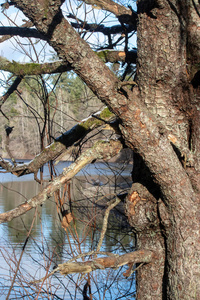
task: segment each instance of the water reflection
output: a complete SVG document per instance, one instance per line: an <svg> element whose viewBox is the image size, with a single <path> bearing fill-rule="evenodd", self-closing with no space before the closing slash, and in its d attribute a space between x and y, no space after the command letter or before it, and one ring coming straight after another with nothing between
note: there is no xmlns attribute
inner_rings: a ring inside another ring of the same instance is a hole
<svg viewBox="0 0 200 300"><path fill-rule="evenodd" d="M13 287L12 295L10 299L21 299L25 294L25 300L29 292L33 295L30 299L35 299L38 290L33 286L29 289L28 282L34 279L42 277L60 263L64 262L77 255L95 249L99 240L104 212L104 203L115 193L120 191L125 185L128 187L130 179L130 170L124 170L123 174L117 176L120 167L116 164L113 169L107 167L103 164L98 164L98 173L95 165L91 165L78 175L71 184L71 204L73 211L74 219L67 233L61 226L59 216L56 207L54 199L49 199L42 207L38 207L36 217L31 234L31 236L25 249L16 281L17 285ZM24 215L0 226L1 246L1 250L0 257L1 261L0 284L0 299L5 299L17 266L16 262L18 261L36 210L32 210ZM128 293L132 299L135 287L133 283L134 277L125 280L122 275L123 270L104 270L93 272L90 276L92 287L93 299L116 299L125 292L128 296L120 299L129 299ZM134 236L122 215L122 207L118 206L118 211L111 215L109 219L109 229L105 237L101 250L118 253L122 253L133 251L134 245ZM10 181L10 175L6 174L5 176L1 174L0 199L0 212L4 212L12 209L27 199L29 199L40 191L40 187L35 181ZM43 292L38 299L72 299L83 299L82 290L86 280L79 275L72 275L65 277L57 274L48 281L49 286L45 283L42 287ZM63 165L58 165L56 171L61 172ZM70 209L69 202L66 200L66 209ZM26 288L19 286L27 282ZM105 196L100 203L99 201L102 195ZM47 295L51 289L52 295ZM98 204L96 207L94 201Z"/></svg>

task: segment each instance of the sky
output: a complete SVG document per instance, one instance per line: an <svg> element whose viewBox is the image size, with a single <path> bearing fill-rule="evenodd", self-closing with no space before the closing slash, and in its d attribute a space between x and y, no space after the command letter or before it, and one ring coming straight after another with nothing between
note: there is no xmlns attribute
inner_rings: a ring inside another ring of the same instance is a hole
<svg viewBox="0 0 200 300"><path fill-rule="evenodd" d="M14 37L0 44L0 56L4 57L12 61L12 60L24 63L30 61L38 62L42 63L48 61L51 57L54 51L47 43L43 41L41 42L35 39L31 39L32 43L31 47L28 39L23 39L18 37ZM111 26L120 23L116 23L116 17L109 13L107 13L106 19L105 17L105 12L96 9L94 10L90 8L92 7L84 4L80 5L77 10L77 2L70 1L66 1L62 7L64 16L66 17L69 10L79 18L84 20L86 13L87 21L93 23L96 21L98 23L104 18L105 18L104 26ZM17 10L11 5L4 13L0 12L0 26L15 26L15 24L19 26L25 22L23 21L28 19L23 15L23 13ZM99 41L100 43L106 38L101 34L92 35L88 33L86 36L92 44L97 44ZM3 93L2 84L2 80L4 80L4 77L0 71L0 97ZM132 38L132 45L135 46L136 44L136 36ZM6 0L0 0L0 4L4 3ZM7 19L5 15L9 16ZM70 22L74 20L69 19ZM39 57L39 62L38 59L38 55ZM37 53L35 56L35 52Z"/></svg>

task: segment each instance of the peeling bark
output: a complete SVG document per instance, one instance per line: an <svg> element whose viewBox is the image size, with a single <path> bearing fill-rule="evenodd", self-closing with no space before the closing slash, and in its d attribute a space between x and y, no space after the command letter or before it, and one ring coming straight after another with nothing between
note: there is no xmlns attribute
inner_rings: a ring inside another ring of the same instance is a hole
<svg viewBox="0 0 200 300"><path fill-rule="evenodd" d="M57 265L59 266L49 274L46 277L36 281L29 283L33 284L37 283L43 280L48 278L57 272L60 272L60 274L65 275L76 273L81 273L86 274L99 269L102 270L108 268L118 268L127 264L128 266L132 266L137 263L150 263L156 260L157 258L156 254L151 251L134 251L136 252L132 252L122 255L109 254L111 255L106 257L97 258L83 262L70 262L78 258L76 257L68 262L61 264ZM101 252L97 252L93 251L89 253L84 254L84 256L101 254ZM127 272L126 272L122 274L127 277ZM131 270L133 273L134 269L133 271L131 267Z"/></svg>
<svg viewBox="0 0 200 300"><path fill-rule="evenodd" d="M75 273L88 273L95 270L99 269L112 268L118 268L126 264L132 263L134 264L140 262L149 263L156 259L156 255L151 251L134 251L136 252L132 252L119 256L120 255L115 255L108 257L97 258L91 261L72 263L68 263L60 264L57 269L63 275L65 275Z"/></svg>

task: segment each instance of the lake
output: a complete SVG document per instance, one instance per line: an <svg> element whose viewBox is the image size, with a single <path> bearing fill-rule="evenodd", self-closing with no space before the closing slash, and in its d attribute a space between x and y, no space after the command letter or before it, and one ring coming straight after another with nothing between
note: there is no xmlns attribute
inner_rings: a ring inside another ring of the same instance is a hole
<svg viewBox="0 0 200 300"><path fill-rule="evenodd" d="M92 299L133 299L135 291L135 281L134 274L126 280L122 274L128 267L124 267L116 270L110 269L95 271L89 274L63 276L57 273L42 282L30 285L30 281L41 278L53 270L59 264L65 262L78 255L90 251L95 250L99 240L104 213L104 204L112 198L117 193L129 187L131 180L130 176L132 165L97 163L88 166L76 176L70 184L66 185L66 190L63 189L57 197L58 204L62 200L62 209L72 213L73 219L68 228L62 228L60 220L61 216L57 209L54 198L47 200L37 211L33 210L22 216L0 226L0 259L1 263L0 280L0 299L6 299L9 290L15 274L16 276L9 299L83 299L83 290L88 281L91 285ZM0 173L0 213L10 210L38 193L42 187L34 181L32 174L17 179L13 174ZM109 216L108 229L102 245L101 251L123 254L134 250L135 244L134 235L127 223L123 213L123 205L118 205L117 209ZM56 166L57 174L61 173L63 168L68 166L71 162L63 162ZM48 167L44 166L44 178L48 179ZM32 225L30 237L25 245L27 234ZM21 254L21 259L18 270L18 264ZM78 260L84 260L84 256ZM88 255L85 260L89 259Z"/></svg>

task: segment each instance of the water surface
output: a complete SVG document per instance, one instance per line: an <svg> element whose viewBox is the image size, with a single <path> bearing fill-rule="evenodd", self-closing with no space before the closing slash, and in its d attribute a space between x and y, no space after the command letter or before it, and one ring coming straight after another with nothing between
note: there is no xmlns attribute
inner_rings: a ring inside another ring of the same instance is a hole
<svg viewBox="0 0 200 300"><path fill-rule="evenodd" d="M78 254L87 252L95 249L99 240L104 211L98 200L102 195L106 195L107 199L123 188L129 187L131 167L126 168L117 164L105 164L101 163L90 165L78 174L67 191L65 200L66 209L69 209L69 193L74 218L66 232L62 227L54 199L50 199L42 206L37 208L37 212L32 210L20 217L0 226L0 259L1 263L0 280L0 299L5 299L14 276L20 256L35 214L36 216L30 236L25 248L15 282L9 299L37 299L38 286L29 285L29 281L41 278L59 264L67 261ZM115 271L111 269L96 271L90 274L90 279L92 286L93 299L133 299L133 293L135 288L133 276L125 280L122 274L127 267ZM7 173L0 175L0 213L10 210L26 200L36 195L41 189L40 185L35 182L32 174L19 178ZM82 290L89 276L73 275L64 277L57 273L57 274L39 285L41 289L38 299L83 299ZM109 219L109 229L105 237L101 250L122 254L134 250L134 236L124 220L120 206L118 213L112 214ZM56 166L57 173L61 173L63 168L71 163L65 162ZM44 170L45 179L49 178L47 165ZM95 207L94 202L100 204Z"/></svg>

